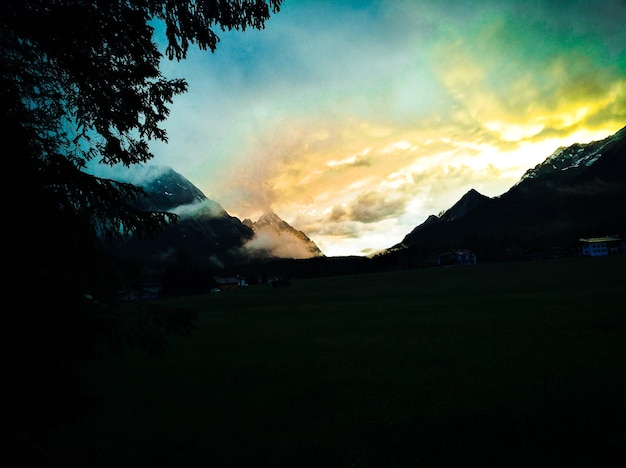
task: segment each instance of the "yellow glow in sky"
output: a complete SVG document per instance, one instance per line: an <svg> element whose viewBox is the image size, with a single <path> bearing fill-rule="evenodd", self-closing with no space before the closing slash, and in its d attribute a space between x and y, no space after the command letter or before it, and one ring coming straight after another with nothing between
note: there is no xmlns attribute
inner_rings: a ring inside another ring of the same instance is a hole
<svg viewBox="0 0 626 468"><path fill-rule="evenodd" d="M323 9L313 2L290 0L261 32L223 33L216 55L192 53L187 61L166 66L163 73L188 79L190 91L175 102L168 123L169 145L154 145L155 162L173 167L234 216L255 219L269 209L313 239L326 255L363 255L394 245L431 214L447 209L471 188L489 196L499 196L516 183L524 172L544 160L559 147L602 139L626 125L626 5L621 0L607 0L601 9L596 2L581 0L564 7L546 0L487 2L382 0L365 9L362 2L324 2Z"/></svg>

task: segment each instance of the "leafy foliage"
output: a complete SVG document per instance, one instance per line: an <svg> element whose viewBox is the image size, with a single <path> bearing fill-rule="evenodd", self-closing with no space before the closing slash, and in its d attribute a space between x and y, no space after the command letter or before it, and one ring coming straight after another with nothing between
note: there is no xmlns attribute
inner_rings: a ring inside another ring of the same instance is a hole
<svg viewBox="0 0 626 468"><path fill-rule="evenodd" d="M280 1L166 1L158 2L136 1L12 1L3 2L0 20L2 102L6 118L17 122L28 135L22 135L28 142L34 171L41 176L39 181L56 200L60 209L70 210L104 231L106 236L150 233L176 218L168 213L145 213L130 209L125 202L141 196L144 192L133 186L82 174L87 162L96 159L102 163L130 165L145 162L152 158L148 144L151 139L167 141L167 135L161 125L168 116L173 97L187 90L184 79L165 79L158 68L162 55L152 38L154 31L151 21L165 22L168 44L166 52L169 59L184 59L190 44L195 42L202 49L215 50L219 38L213 29L231 29L262 28L271 11L278 11Z"/></svg>
<svg viewBox="0 0 626 468"><path fill-rule="evenodd" d="M101 239L108 241L153 236L178 218L170 212L141 210L136 202L146 195L141 187L95 176L86 172L87 164L92 161L100 164L129 166L146 162L153 157L149 149L149 140L168 141L164 125L174 96L186 92L187 84L183 79L167 79L160 73L159 64L164 57L153 38L155 21L164 23L168 45L164 53L169 59L184 60L191 44L196 44L200 49L214 51L219 41L217 31L262 28L272 12L278 12L281 0L208 1L48 0L8 0L3 3L0 18L0 102L5 125L7 154L18 163L18 171L31 186L37 205L33 216L26 216L25 231L34 233L41 246L33 248L23 243L20 248L30 253L28 264L41 272L41 287L60 268L59 257L90 259L83 265L73 265L65 272L79 282L87 282ZM92 285L100 284L102 274L90 278ZM46 254L53 249L58 255Z"/></svg>
<svg viewBox="0 0 626 468"><path fill-rule="evenodd" d="M148 146L151 140L168 141L164 123L174 96L185 92L188 84L182 79L166 79L158 69L163 58L184 60L191 43L203 50L215 50L219 38L216 31L262 28L272 12L278 12L281 0L199 0L5 0L0 8L0 115L2 122L4 153L13 165L11 172L28 184L29 203L17 203L7 214L17 228L5 229L7 241L20 258L11 266L9 290L17 294L18 305L9 312L3 324L3 354L20 355L26 350L31 362L18 365L20 369L37 364L32 370L56 368L51 364L83 351L77 342L96 335L95 324L110 325L110 319L102 319L101 303L87 299L86 295L115 286L116 263L103 252L102 241L151 236L178 219L172 212L140 210L138 201L147 195L140 187L88 174L88 163L130 166L148 161L153 157ZM141 343L163 342L159 330L178 333L188 329L190 314L175 314L166 320L154 320L130 341ZM153 38L155 21L164 23L168 43L164 56ZM18 372L7 376L24 388L37 384L32 378L21 381ZM59 339L66 340L67 353L59 348Z"/></svg>

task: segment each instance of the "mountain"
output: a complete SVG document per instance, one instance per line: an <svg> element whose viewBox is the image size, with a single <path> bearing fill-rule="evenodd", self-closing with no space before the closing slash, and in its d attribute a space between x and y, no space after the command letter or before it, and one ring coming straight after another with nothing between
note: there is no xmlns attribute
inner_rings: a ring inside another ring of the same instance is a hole
<svg viewBox="0 0 626 468"><path fill-rule="evenodd" d="M109 252L122 259L140 265L148 276L159 276L168 264L184 261L193 263L197 268L221 267L226 264L242 260L242 247L254 237L254 232L237 218L229 215L219 204L209 199L187 179L172 169L159 167L153 168L133 183L143 188L148 196L135 204L142 210L167 211L179 214L179 221L167 227L156 239L131 239L123 243L108 246Z"/></svg>
<svg viewBox="0 0 626 468"><path fill-rule="evenodd" d="M249 219L244 219L243 223L254 231L255 237L245 246L250 252L255 251L267 258L288 258L299 259L317 257L324 255L318 247L306 234L301 231L297 230L283 220L275 212L266 212L255 223Z"/></svg>
<svg viewBox="0 0 626 468"><path fill-rule="evenodd" d="M140 176L131 181L145 190L147 197L137 202L136 206L143 210L174 212L179 216L179 221L169 226L155 239L133 239L118 245L108 246L109 251L119 258L140 265L149 277L158 277L168 265L184 263L200 269L219 269L252 261L281 258L309 258L323 254L305 234L296 230L273 213L262 216L255 224L248 220L242 221L232 216L218 203L207 198L204 193L183 176L169 167L150 166L140 169Z"/></svg>
<svg viewBox="0 0 626 468"><path fill-rule="evenodd" d="M419 248L433 251L465 247L481 250L484 257L497 257L512 249L528 249L576 242L578 238L626 232L626 126L617 133L605 139L585 144L576 144L558 149L541 163L526 172L514 186L501 196L492 198L480 194L474 190L470 190L452 207L439 216L432 215L406 235L402 242L391 247L388 251L409 248Z"/></svg>
<svg viewBox="0 0 626 468"><path fill-rule="evenodd" d="M132 182L142 187L148 193L149 197L140 201L140 208L147 210L158 210L169 211L177 207L207 201L207 197L194 185L187 179L169 167L157 166L142 166L144 167L134 169L135 173L135 178ZM220 210L225 213L225 210Z"/></svg>
<svg viewBox="0 0 626 468"><path fill-rule="evenodd" d="M478 208L483 206L490 202L490 198L473 189L471 189L456 203L449 209L444 212L440 217L436 218L440 221L449 222L457 220Z"/></svg>
<svg viewBox="0 0 626 468"><path fill-rule="evenodd" d="M568 147L560 147L554 153L541 163L526 172L522 177L520 182L530 179L539 179L543 181L548 180L551 176L560 172L569 171L566 176L571 176L575 174L583 172L586 168L591 166L602 156L606 149L625 137L626 126L623 129L605 139L585 144L576 143Z"/></svg>

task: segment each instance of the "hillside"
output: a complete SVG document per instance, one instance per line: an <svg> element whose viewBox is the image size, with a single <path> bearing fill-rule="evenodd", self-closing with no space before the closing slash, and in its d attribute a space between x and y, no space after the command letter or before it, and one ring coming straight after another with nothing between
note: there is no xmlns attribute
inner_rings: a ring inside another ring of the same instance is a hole
<svg viewBox="0 0 626 468"><path fill-rule="evenodd" d="M210 199L186 178L169 167L149 167L141 169L141 177L132 182L146 190L147 197L134 204L138 208L144 210L173 212L179 216L179 221L165 229L156 239L132 239L121 244L107 246L110 252L124 261L136 265L142 276L158 280L168 266L184 263L197 270L221 270L230 266L272 259L309 258L324 255L317 246L303 233L293 228L274 213L264 215L255 223L249 220L242 221L231 215L218 203Z"/></svg>
<svg viewBox="0 0 626 468"><path fill-rule="evenodd" d="M391 247L389 251L407 248L419 248L433 251L464 247L481 250L484 255L493 256L501 255L507 249L515 248L528 249L549 245L575 242L579 238L626 232L626 218L623 214L626 203L626 128L603 140L585 144L576 144L566 148L560 148L542 163L527 171L517 184L499 197L489 198L473 190L464 195L455 205L440 216L433 215L406 235L402 242Z"/></svg>

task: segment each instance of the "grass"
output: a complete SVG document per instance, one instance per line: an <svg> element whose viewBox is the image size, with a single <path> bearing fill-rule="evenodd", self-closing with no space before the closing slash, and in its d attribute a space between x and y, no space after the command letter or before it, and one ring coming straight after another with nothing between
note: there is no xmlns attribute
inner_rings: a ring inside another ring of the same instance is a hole
<svg viewBox="0 0 626 468"><path fill-rule="evenodd" d="M84 419L60 429L53 442L68 464L101 467L376 466L623 466L626 459L626 314L624 288L625 255L602 258L586 258L428 269L294 281L291 287L252 286L231 292L159 300L160 304L189 308L198 313L198 323L190 336L172 338L165 353L154 357L138 350L105 354L85 371L100 405Z"/></svg>

